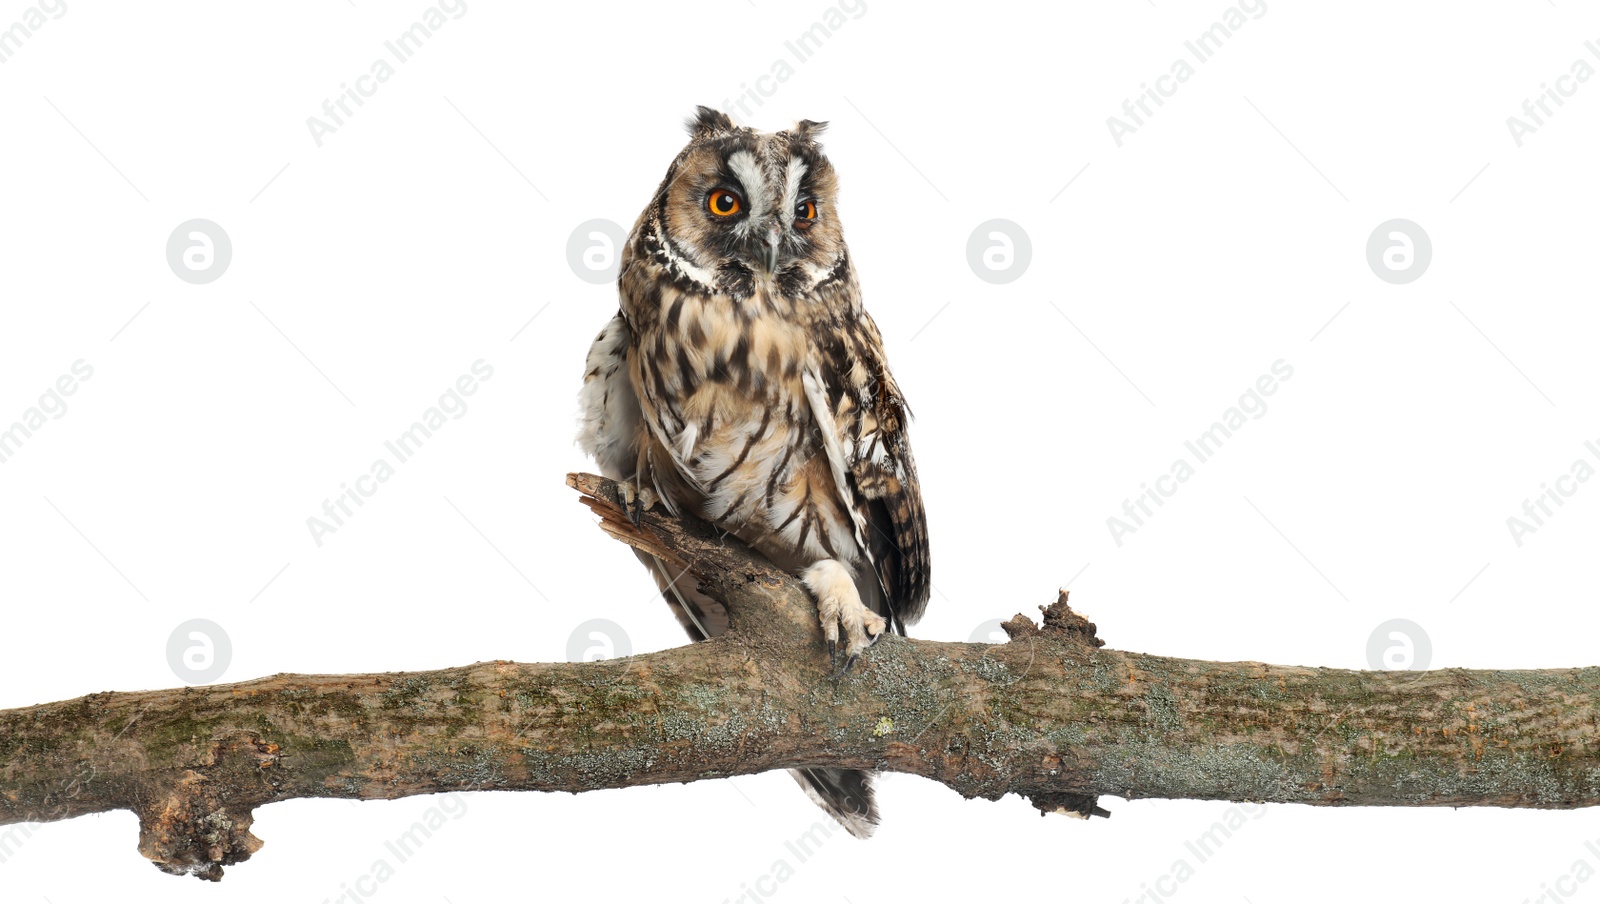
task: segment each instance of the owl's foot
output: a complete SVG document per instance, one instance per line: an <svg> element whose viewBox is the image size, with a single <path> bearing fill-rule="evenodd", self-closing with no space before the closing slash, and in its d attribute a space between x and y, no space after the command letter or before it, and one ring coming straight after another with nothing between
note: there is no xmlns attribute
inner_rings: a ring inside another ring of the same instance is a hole
<svg viewBox="0 0 1600 904"><path fill-rule="evenodd" d="M817 600L821 626L828 645L831 664L837 665L841 626L843 628L845 661L831 676L838 677L848 672L864 650L882 636L887 626L886 620L863 604L849 569L838 560L826 559L812 565L802 573L802 579Z"/></svg>
<svg viewBox="0 0 1600 904"><path fill-rule="evenodd" d="M656 492L650 487L638 487L632 480L618 480L616 482L623 501L623 508L628 514L633 524L638 527L644 511L653 507L657 500Z"/></svg>

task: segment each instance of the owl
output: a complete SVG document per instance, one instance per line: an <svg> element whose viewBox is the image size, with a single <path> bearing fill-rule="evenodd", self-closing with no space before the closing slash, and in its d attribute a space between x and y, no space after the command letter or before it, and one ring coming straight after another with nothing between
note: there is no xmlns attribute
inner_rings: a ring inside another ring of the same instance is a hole
<svg viewBox="0 0 1600 904"><path fill-rule="evenodd" d="M737 126L722 112L701 106L688 123L690 138L632 228L620 260L620 309L589 348L580 400L580 443L607 476L622 482L640 505L662 504L672 514L690 513L734 535L801 579L814 597L836 678L847 673L866 649L888 630L903 633L925 610L930 591L928 538L920 489L907 434L908 408L888 367L880 333L863 307L858 280L841 231L836 174L817 141L826 124L803 120L788 130L770 133ZM804 767L791 772L812 798L855 836L867 837L879 821L867 772ZM642 553L670 608L693 640L725 632L728 613L687 578Z"/></svg>

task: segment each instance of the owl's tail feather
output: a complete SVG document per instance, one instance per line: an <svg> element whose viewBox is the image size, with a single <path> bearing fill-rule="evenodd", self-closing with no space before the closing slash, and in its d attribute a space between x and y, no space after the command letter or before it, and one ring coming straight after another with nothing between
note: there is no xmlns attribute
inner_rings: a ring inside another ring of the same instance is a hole
<svg viewBox="0 0 1600 904"><path fill-rule="evenodd" d="M726 609L698 589L694 580L687 576L687 569L680 570L676 575L658 556L635 549L635 554L651 572L665 601L692 641L698 641L724 633L729 625Z"/></svg>
<svg viewBox="0 0 1600 904"><path fill-rule="evenodd" d="M789 770L790 775L800 784L810 798L838 822L853 836L864 839L870 837L880 820L871 783L871 775L866 771L829 768L802 768Z"/></svg>
<svg viewBox="0 0 1600 904"><path fill-rule="evenodd" d="M677 601L681 611L693 625L693 629L689 631L692 639L698 631L699 639L706 639L712 636L709 630L697 614L696 607L689 602L682 591L678 587L676 581L667 581L663 590L669 591ZM654 561L659 570L657 573L664 576L668 570L666 565L660 558L653 555L649 557ZM684 626L688 630L688 624Z"/></svg>

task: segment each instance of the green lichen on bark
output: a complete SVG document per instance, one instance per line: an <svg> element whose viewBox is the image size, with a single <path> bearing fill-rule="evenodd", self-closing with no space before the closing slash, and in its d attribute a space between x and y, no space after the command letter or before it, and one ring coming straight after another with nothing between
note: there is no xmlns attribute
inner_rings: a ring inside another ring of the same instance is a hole
<svg viewBox="0 0 1600 904"><path fill-rule="evenodd" d="M1347 805L1574 807L1600 804L1600 670L1372 672L1189 660L1104 649L1093 625L1072 611L1063 592L1037 623L1020 615L1003 624L1011 642L996 645L885 638L844 679L832 679L813 606L801 585L715 532L649 512L637 527L615 506L615 488L597 478L573 478L608 533L673 561L728 607L734 630L711 641L615 661L550 664L488 662L437 671L345 676L279 675L235 684L137 693L106 693L0 713L0 825L131 808L141 816L141 851L164 869L213 879L261 845L248 831L255 806L301 797L381 799L471 789L579 791L724 777L805 765L890 770L927 777L972 798L1021 794L1042 812L1105 815L1097 796L1195 798Z"/></svg>

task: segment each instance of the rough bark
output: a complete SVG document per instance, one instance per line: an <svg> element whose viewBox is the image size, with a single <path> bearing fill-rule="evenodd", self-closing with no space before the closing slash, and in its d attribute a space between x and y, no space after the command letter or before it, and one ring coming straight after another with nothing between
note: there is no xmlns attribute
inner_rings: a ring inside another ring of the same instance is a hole
<svg viewBox="0 0 1600 904"><path fill-rule="evenodd" d="M376 799L471 789L573 791L702 780L804 765L878 769L922 775L970 797L1024 796L1042 811L1099 812L1094 796L1224 799L1334 805L1581 807L1600 803L1600 669L1374 672L1188 660L1101 649L1093 626L1069 610L1064 594L1045 610L1042 627L1020 615L1006 623L1011 642L996 645L885 638L843 679L831 679L813 606L800 583L706 526L646 512L637 528L619 507L615 485L598 477L569 476L611 535L684 567L731 612L733 630L708 642L613 661L555 664L492 662L428 672L330 676L282 675L225 685L91 696L0 713L0 825L129 808L141 818L140 851L164 870L212 879L262 846L250 832L254 807L300 797Z"/></svg>

